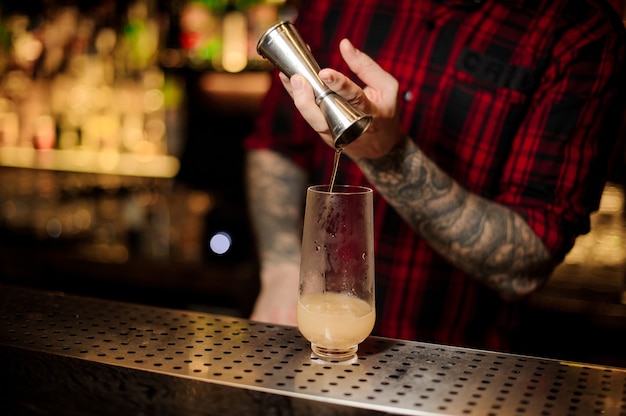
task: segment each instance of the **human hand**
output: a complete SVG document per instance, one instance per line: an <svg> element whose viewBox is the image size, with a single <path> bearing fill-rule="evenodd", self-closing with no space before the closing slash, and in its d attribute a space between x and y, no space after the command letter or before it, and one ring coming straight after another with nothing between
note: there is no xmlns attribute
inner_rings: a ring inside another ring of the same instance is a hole
<svg viewBox="0 0 626 416"><path fill-rule="evenodd" d="M362 158L376 159L385 155L405 136L400 125L397 109L398 81L390 74L385 71L369 56L355 48L348 39L343 39L339 46L342 57L351 69L365 85L363 89L338 71L328 68L322 69L319 74L320 78L326 83L328 87L361 111L373 115L373 123L364 134L344 148L344 154L355 160ZM281 80L285 88L293 98L295 105L305 119L330 147L334 147L330 130L324 117L315 101L313 89L303 76L296 74L289 79L281 73Z"/></svg>
<svg viewBox="0 0 626 416"><path fill-rule="evenodd" d="M290 263L281 263L272 265L264 266L261 271L261 290L258 296L252 313L250 319L255 321L292 326L296 326L296 312L298 297L299 273L299 265Z"/></svg>

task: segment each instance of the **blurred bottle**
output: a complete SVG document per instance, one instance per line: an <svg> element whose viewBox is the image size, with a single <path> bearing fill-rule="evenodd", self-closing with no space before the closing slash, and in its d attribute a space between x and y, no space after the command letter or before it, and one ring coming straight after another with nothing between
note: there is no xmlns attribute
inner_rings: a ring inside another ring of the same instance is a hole
<svg viewBox="0 0 626 416"><path fill-rule="evenodd" d="M180 16L180 45L186 54L188 64L192 69L201 70L207 69L231 72L238 72L248 69L268 68L265 61L259 57L256 51L256 44L259 37L272 25L285 16L292 17L292 9L285 0L193 0L186 3L182 8ZM282 12L289 9L287 14Z"/></svg>
<svg viewBox="0 0 626 416"><path fill-rule="evenodd" d="M211 0L204 0L200 1L190 1L183 6L180 18L180 25L181 29L180 38L180 44L186 52L188 63L192 68L205 68L219 64L219 60L222 52L222 43L221 16L228 5L227 1Z"/></svg>

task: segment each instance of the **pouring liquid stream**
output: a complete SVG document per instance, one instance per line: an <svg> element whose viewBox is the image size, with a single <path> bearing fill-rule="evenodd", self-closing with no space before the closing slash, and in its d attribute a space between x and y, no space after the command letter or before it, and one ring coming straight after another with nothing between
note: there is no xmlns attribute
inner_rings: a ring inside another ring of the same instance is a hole
<svg viewBox="0 0 626 416"><path fill-rule="evenodd" d="M325 225L329 224L329 219L331 203L332 194L337 173L338 167L342 152L342 148L336 148L334 156L333 168L330 182L328 192L324 206L323 212L320 218L322 222L321 223ZM325 298L327 291L325 288L323 297ZM326 247L325 240L321 246ZM335 235L330 235L333 237Z"/></svg>
<svg viewBox="0 0 626 416"><path fill-rule="evenodd" d="M334 163L329 186L328 194L322 216L321 215L322 224L328 224L328 218L331 202L332 194L337 173L339 163L342 152L342 148L337 148L335 152L334 159Z"/></svg>
<svg viewBox="0 0 626 416"><path fill-rule="evenodd" d="M332 193L337 172L340 159L342 152L343 148L339 148L335 150L333 170L331 177L329 189L329 193Z"/></svg>

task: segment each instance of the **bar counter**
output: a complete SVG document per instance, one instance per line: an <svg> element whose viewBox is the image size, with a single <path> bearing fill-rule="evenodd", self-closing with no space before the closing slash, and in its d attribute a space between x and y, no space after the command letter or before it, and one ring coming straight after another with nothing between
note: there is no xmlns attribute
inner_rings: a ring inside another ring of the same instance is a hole
<svg viewBox="0 0 626 416"><path fill-rule="evenodd" d="M141 305L6 285L0 287L0 383L0 415L267 415L364 415L395 414L408 415L557 416L626 415L626 369L511 354L375 337L370 337L360 346L358 358L351 361L330 363L311 357L309 345L296 328L265 324L227 316Z"/></svg>

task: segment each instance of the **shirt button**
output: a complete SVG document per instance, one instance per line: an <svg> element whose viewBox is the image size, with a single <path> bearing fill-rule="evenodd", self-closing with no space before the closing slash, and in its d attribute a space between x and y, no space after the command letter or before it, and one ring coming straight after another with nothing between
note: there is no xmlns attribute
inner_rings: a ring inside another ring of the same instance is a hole
<svg viewBox="0 0 626 416"><path fill-rule="evenodd" d="M404 101L408 102L413 100L413 93L409 90L404 92L403 97Z"/></svg>

